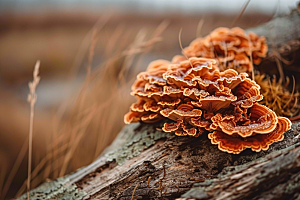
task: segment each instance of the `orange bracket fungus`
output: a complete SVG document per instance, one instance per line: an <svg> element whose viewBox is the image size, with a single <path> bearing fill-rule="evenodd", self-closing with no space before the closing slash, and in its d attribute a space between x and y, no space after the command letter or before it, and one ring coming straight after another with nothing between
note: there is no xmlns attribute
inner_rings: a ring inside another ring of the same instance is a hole
<svg viewBox="0 0 300 200"><path fill-rule="evenodd" d="M191 42L191 44L183 50L183 54L189 57L198 57L213 58L218 60L221 70L228 69L234 69L240 72L251 72L253 67L250 59L250 55L254 64L259 64L262 58L266 56L268 49L265 37L261 36L258 36L254 33L250 31L248 35L243 29L237 27L230 29L221 27L216 29L207 36L203 38L198 38Z"/></svg>
<svg viewBox="0 0 300 200"><path fill-rule="evenodd" d="M260 93L260 86L254 81L249 79L247 73L237 71L233 69L227 69L220 71L218 62L209 49L214 48L219 57L226 60L227 64L238 62L243 66L250 62L248 57L251 52L255 62L259 62L259 58L265 56L267 49L265 39L254 34L245 35L244 31L238 28L230 29L221 28L216 30L204 39L197 39L188 47L183 49L189 60L182 56L175 56L172 61L158 60L150 63L146 71L138 74L137 79L133 85L131 94L137 98L137 102L132 104L129 112L123 117L126 124L142 121L148 123L153 123L165 119L169 119L162 127L163 132L173 132L179 136L197 136L207 133L212 144L217 144L220 150L231 153L238 154L247 148L257 152L268 149L269 145L284 138L283 133L291 128L291 123L286 117L279 117L270 109L258 103L264 98Z"/></svg>

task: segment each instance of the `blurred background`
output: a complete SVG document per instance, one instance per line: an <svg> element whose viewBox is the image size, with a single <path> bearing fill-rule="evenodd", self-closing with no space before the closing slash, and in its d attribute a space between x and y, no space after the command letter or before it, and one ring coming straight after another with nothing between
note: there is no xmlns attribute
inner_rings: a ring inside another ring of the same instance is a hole
<svg viewBox="0 0 300 200"><path fill-rule="evenodd" d="M232 27L247 1L243 0L133 0L89 0L85 1L73 0L54 0L50 1L28 0L1 0L0 5L0 199L12 198L26 191L28 138L30 108L27 102L28 82L32 80L33 68L37 60L41 61L40 73L41 81L37 88L38 99L35 109L33 144L33 157L32 188L44 181L62 176L90 163L99 156L105 147L109 145L124 125L123 118L134 98L130 96L130 86L139 72L145 70L150 61L157 59L171 60L173 56L181 53L178 37L182 27L181 41L184 48L197 37L204 36L219 26ZM235 24L246 29L268 21L275 15L290 13L290 9L296 7L297 0L251 0L243 14Z"/></svg>

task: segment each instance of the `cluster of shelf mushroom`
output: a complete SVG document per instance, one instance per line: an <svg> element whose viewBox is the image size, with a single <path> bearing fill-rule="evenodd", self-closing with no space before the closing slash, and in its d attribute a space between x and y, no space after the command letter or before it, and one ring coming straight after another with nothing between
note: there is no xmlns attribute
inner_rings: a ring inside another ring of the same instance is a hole
<svg viewBox="0 0 300 200"><path fill-rule="evenodd" d="M185 56L175 56L171 62L164 60L152 61L145 72L140 73L132 87L132 95L137 97L137 102L131 105L130 112L125 115L124 120L127 124L140 121L148 123L153 123L161 120L170 119L164 123L162 130L166 132L173 132L179 136L192 136L196 137L207 133L212 144L218 144L218 148L223 151L238 154L248 147L255 151L267 150L273 142L282 140L284 137L283 133L291 128L291 123L286 117L278 117L275 112L265 106L257 103L264 98L260 93L260 86L248 77L247 72L252 71L252 58L255 64L260 62L261 57L266 55L267 47L265 39L252 33L248 35L242 30L238 28L231 29L219 28L206 37L197 39L182 51ZM232 69L234 64L236 69L240 69L240 72ZM224 59L227 64L222 66ZM238 59L243 57L242 61Z"/></svg>
<svg viewBox="0 0 300 200"><path fill-rule="evenodd" d="M203 38L198 38L193 41L189 46L184 49L183 53L188 57L196 57L215 58L219 63L220 70L228 69L229 68L234 69L239 72L251 72L253 69L252 61L255 64L259 64L264 56L265 57L268 50L268 47L266 42L266 38L262 36L260 37L251 31L247 35L244 30L237 27L230 29L222 27L216 29L210 34Z"/></svg>

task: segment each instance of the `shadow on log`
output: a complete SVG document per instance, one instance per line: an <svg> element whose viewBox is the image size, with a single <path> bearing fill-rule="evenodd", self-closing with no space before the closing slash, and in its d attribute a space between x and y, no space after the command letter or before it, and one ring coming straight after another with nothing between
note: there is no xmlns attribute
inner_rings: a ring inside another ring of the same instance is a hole
<svg viewBox="0 0 300 200"><path fill-rule="evenodd" d="M247 149L238 155L229 154L218 150L217 145L212 145L205 134L197 138L191 137L179 137L172 134L165 133L161 131L162 124L132 124L125 127L119 134L113 143L96 161L72 174L45 184L31 191L31 199L121 199L125 200L138 199L259 199L300 199L300 123L294 123L291 130L287 131L283 141L272 144L268 150L257 153ZM278 32L278 37L273 45L278 49L294 40L294 46L287 51L279 51L286 56L293 54L299 50L300 17L298 11L294 10L290 16L277 18L265 25L251 30L257 33L269 37L270 26L273 22L274 34ZM284 31L288 31L289 27L293 27L293 37L287 37ZM27 199L26 194L19 199ZM265 62L272 60L270 55ZM264 61L260 67L264 67Z"/></svg>

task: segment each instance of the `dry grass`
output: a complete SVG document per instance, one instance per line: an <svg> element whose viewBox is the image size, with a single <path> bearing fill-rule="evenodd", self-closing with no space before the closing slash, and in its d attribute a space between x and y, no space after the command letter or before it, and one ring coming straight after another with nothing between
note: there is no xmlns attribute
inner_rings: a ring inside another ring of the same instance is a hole
<svg viewBox="0 0 300 200"><path fill-rule="evenodd" d="M27 190L27 196L28 200L30 200L30 193L29 195L30 187L31 176L32 158L32 145L33 129L34 111L35 104L37 100L36 88L39 83L40 79L41 78L37 75L39 74L40 61L37 61L33 72L33 81L31 82L29 82L29 88L30 92L28 96L28 101L30 105L30 118L29 137L29 141L28 145L29 149L28 156L28 167Z"/></svg>
<svg viewBox="0 0 300 200"><path fill-rule="evenodd" d="M299 96L299 92L295 92L295 80L293 76L293 88L291 93L288 89L289 82L289 78L286 78L286 84L284 85L280 82L282 81L277 81L275 76L274 75L272 79L264 74L257 74L259 75L255 75L255 80L261 87L261 93L264 97L262 101L260 103L267 106L268 107L274 111L277 115L281 116L292 117L298 114L299 114L300 107L298 101Z"/></svg>
<svg viewBox="0 0 300 200"><path fill-rule="evenodd" d="M35 187L49 178L52 179L62 176L92 162L114 138L123 125L123 114L127 112L129 106L134 99L128 96L130 86L133 82L137 73L140 69L145 54L151 50L156 43L162 40L160 35L164 31L168 24L166 21L162 22L150 36L146 30L141 30L137 33L132 32L121 25L117 27L114 33L108 38L103 38L99 37L102 28L105 24L107 20L103 20L92 29L90 36L89 51L84 55L79 55L83 60L87 59L86 70L86 78L79 92L70 99L67 104L62 105L54 117L53 124L53 134L47 148L47 155L41 159L37 158L37 164L16 195L17 197L26 191L26 185L31 179L31 187ZM93 59L97 46L98 40L106 41L106 47L102 53L104 56L103 62L96 66L93 66ZM20 153L20 158L24 157L24 153L28 149L24 148Z"/></svg>

